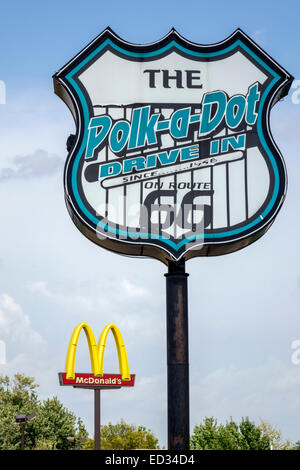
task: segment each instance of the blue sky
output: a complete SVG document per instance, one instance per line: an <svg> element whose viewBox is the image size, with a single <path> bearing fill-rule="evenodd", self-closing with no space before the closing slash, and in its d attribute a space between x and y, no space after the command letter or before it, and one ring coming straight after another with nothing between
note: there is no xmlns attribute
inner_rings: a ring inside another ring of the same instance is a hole
<svg viewBox="0 0 300 470"><path fill-rule="evenodd" d="M97 334L108 322L115 322L120 327L126 343L131 369L138 375L135 389L103 393L102 422L121 419L149 427L159 436L161 445L166 445L166 372L164 267L159 261L124 258L96 247L76 230L66 210L63 192L63 166L66 156L65 143L75 124L66 106L53 92L52 75L108 25L127 41L145 43L158 40L174 26L186 38L199 43L219 42L239 26L297 79L300 75L299 3L295 1L286 2L280 9L270 1L245 3L237 2L166 1L60 2L15 1L1 6L0 39L0 79L6 83L7 103L0 106L0 208L2 221L0 235L0 340L6 343L6 364L0 364L0 374L25 373L37 377L42 398L57 395L65 405L83 418L89 430L93 432L93 400L90 392L59 387L56 373L63 370L68 340L74 325L86 320ZM274 224L264 237L244 250L222 257L192 260L186 264L189 273L191 429L205 416L214 415L221 421L249 416L259 424L260 417L281 428L285 437L299 441L300 367L291 361L293 340L300 339L299 307L300 303L300 252L297 236L300 227L299 142L300 104L293 103L291 94L275 106L271 113L271 130L287 164L289 185L286 201ZM81 339L76 369L89 369L87 346ZM109 339L105 361L109 373L117 370L116 353Z"/></svg>

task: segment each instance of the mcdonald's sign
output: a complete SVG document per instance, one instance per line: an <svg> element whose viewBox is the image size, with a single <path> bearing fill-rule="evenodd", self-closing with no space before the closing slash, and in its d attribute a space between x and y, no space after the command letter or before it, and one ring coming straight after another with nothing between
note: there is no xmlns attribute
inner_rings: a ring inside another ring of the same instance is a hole
<svg viewBox="0 0 300 470"><path fill-rule="evenodd" d="M102 387L118 388L122 386L134 386L135 374L130 374L126 348L120 331L116 325L111 323L105 326L101 333L97 344L92 330L87 323L82 322L75 327L70 338L65 365L65 372L59 374L60 385L68 385L84 387L93 387L97 386ZM81 330L84 330L88 344L91 363L91 374L83 373L75 373L75 359L78 341ZM111 329L115 340L118 355L119 369L120 374L103 374L104 353L108 334Z"/></svg>

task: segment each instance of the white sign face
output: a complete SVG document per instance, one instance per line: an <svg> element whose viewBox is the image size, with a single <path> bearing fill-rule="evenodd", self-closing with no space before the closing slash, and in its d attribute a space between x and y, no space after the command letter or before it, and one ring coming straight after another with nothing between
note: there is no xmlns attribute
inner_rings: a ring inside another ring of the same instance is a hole
<svg viewBox="0 0 300 470"><path fill-rule="evenodd" d="M270 134L269 125L269 108L287 93L293 78L254 43L240 29L220 44L206 46L190 43L173 30L162 40L154 44L138 46L122 41L109 28L54 76L55 92L70 106L77 124L77 133L73 140L65 170L65 186L67 206L76 225L89 238L100 245L123 254L155 257L165 262L199 256L224 254L242 248L258 238L270 227L284 199L286 184L285 167L281 156Z"/></svg>

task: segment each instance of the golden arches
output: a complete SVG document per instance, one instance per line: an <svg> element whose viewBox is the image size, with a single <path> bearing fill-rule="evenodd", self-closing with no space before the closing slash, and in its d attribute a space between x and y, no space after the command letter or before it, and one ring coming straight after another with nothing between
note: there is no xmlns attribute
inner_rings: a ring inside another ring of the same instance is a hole
<svg viewBox="0 0 300 470"><path fill-rule="evenodd" d="M129 369L127 354L124 342L120 331L117 326L111 323L104 327L99 338L98 345L96 342L93 332L87 323L83 322L75 327L71 336L68 348L65 365L66 379L74 379L75 375L75 360L77 345L80 333L83 328L88 342L91 364L92 373L96 376L103 376L103 367L105 347L108 334L111 329L112 331L116 345L118 356L120 374L122 375L122 380L128 381L131 379Z"/></svg>
<svg viewBox="0 0 300 470"><path fill-rule="evenodd" d="M111 323L106 326L102 331L98 342L98 346L100 366L100 371L103 376L103 368L104 354L107 337L110 330L111 330L114 336L115 341L117 349L119 365L119 369L122 376L123 380L130 380L129 366L128 361L127 354L124 342L120 331L117 326Z"/></svg>

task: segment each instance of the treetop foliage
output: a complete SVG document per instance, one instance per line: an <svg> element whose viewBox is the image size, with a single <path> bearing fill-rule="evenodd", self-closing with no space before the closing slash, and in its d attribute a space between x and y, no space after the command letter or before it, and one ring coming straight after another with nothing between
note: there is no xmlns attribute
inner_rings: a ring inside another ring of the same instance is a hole
<svg viewBox="0 0 300 470"><path fill-rule="evenodd" d="M257 425L247 417L242 419L240 423L237 423L231 419L225 424L218 424L217 419L213 417L206 417L202 424L195 426L193 434L191 437L191 449L196 450L284 450L293 449L295 450L299 448L298 443L292 444L290 440L283 440L281 432L265 421L261 420L261 424Z"/></svg>
<svg viewBox="0 0 300 470"><path fill-rule="evenodd" d="M81 419L76 417L73 413L63 406L57 397L50 398L41 402L38 397L37 390L39 386L33 377L27 377L22 374L15 374L12 380L7 376L0 376L0 450L16 450L21 448L21 438L20 425L15 421L16 415L36 413L36 417L25 425L25 449L40 450L59 450L79 448L87 450L94 449L94 440L90 439ZM257 425L247 417L236 423L232 418L224 424L219 424L215 417L206 417L201 424L195 426L190 442L191 450L300 450L300 440L293 444L290 440L284 440L279 430L261 419L261 424ZM158 440L150 429L143 426L137 426L121 420L114 425L110 422L106 425L101 426L101 450L111 450L159 449ZM76 442L70 442L66 437L74 437Z"/></svg>
<svg viewBox="0 0 300 470"><path fill-rule="evenodd" d="M25 432L25 449L47 449L51 450L60 449L71 449L75 445L67 440L68 436L74 437L78 441L89 436L80 418L76 419L75 415L64 407L62 403L55 397L41 402L38 398L36 390L39 386L33 377L27 377L22 374L15 374L12 380L7 376L0 376L0 450L16 450L21 448L20 426L15 420L16 416L20 414L29 414L36 413L36 417L32 420L26 423Z"/></svg>
<svg viewBox="0 0 300 470"><path fill-rule="evenodd" d="M151 431L143 426L137 426L125 423L126 421L122 420L113 425L110 421L107 425L101 426L101 449L106 450L123 450L146 449L159 449L158 440ZM83 445L83 449L90 450L94 449L94 443L92 439L90 439Z"/></svg>

